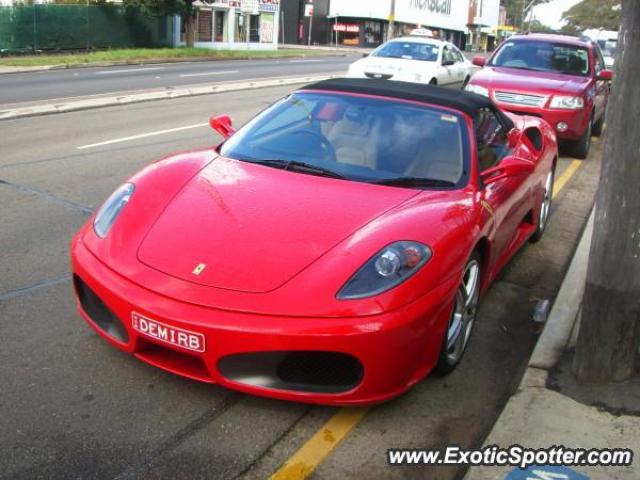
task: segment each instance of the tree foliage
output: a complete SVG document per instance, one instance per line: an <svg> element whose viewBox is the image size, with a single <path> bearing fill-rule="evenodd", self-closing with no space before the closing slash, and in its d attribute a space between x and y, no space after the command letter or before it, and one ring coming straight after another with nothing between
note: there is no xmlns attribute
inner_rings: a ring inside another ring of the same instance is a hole
<svg viewBox="0 0 640 480"><path fill-rule="evenodd" d="M144 14L153 16L170 15L180 15L185 29L185 34L186 42L188 47L193 47L195 39L195 19L196 13L193 4L194 0L123 0L124 7L131 7L139 9Z"/></svg>
<svg viewBox="0 0 640 480"><path fill-rule="evenodd" d="M562 18L566 23L564 29L569 31L580 32L589 29L617 30L619 25L621 6L621 0L583 0L562 14Z"/></svg>
<svg viewBox="0 0 640 480"><path fill-rule="evenodd" d="M185 16L193 11L193 0L123 0L123 4L127 7L132 7L137 8L146 14L151 15L178 15Z"/></svg>
<svg viewBox="0 0 640 480"><path fill-rule="evenodd" d="M539 20L535 19L527 23L526 26L527 30L534 32L554 32L554 29L542 23Z"/></svg>
<svg viewBox="0 0 640 480"><path fill-rule="evenodd" d="M501 0L501 5L505 7L507 14L507 23L514 26L519 27L523 24L523 9L531 4L532 0ZM533 0L533 4L532 9L535 5L547 3L552 0Z"/></svg>

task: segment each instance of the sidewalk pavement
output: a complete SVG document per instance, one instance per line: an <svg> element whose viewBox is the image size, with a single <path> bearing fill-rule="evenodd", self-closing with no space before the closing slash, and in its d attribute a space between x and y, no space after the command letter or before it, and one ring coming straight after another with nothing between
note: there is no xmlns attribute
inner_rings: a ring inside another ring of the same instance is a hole
<svg viewBox="0 0 640 480"><path fill-rule="evenodd" d="M637 455L640 451L640 416L615 415L600 408L584 405L562 394L547 388L547 379L550 369L556 365L566 350L574 346L586 276L589 251L593 229L593 210L547 322L516 393L511 397L484 445L496 445L503 448L516 444L529 448L549 448L553 446L562 446L572 448L630 448ZM634 465L626 467L571 467L576 473L574 477L561 475L549 467L547 478L539 473L528 478L566 479L581 478L622 480L637 480L640 476L640 463L636 460ZM466 480L491 480L509 478L527 478L523 476L506 477L509 473L519 469L512 467L471 467L465 476ZM536 470L545 472L545 466Z"/></svg>
<svg viewBox="0 0 640 480"><path fill-rule="evenodd" d="M338 52L342 54L353 53L368 53L372 52L375 48L370 48L338 45L337 47L335 44L323 45L310 45L288 44L279 44L279 48L290 49L302 49L323 51L332 52Z"/></svg>
<svg viewBox="0 0 640 480"><path fill-rule="evenodd" d="M49 70L56 68L61 68L61 66L50 65L48 66L33 66L29 67L15 66L10 66L0 65L0 74L21 73Z"/></svg>

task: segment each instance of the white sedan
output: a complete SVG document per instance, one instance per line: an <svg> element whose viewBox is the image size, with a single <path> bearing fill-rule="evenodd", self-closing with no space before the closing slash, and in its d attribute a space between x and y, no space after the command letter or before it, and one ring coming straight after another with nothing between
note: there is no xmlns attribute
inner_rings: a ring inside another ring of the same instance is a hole
<svg viewBox="0 0 640 480"><path fill-rule="evenodd" d="M473 70L472 63L467 60L456 46L448 42L435 39L416 36L410 36L391 40L381 45L369 55L351 64L346 77L355 78L368 78L383 79L464 88L471 77Z"/></svg>

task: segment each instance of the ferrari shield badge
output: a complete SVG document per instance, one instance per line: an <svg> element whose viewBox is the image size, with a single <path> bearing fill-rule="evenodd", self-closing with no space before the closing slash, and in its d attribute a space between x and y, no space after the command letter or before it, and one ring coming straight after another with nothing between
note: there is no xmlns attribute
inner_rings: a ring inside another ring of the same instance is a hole
<svg viewBox="0 0 640 480"><path fill-rule="evenodd" d="M197 276L201 274L205 269L206 268L206 264L202 263L200 263L193 269L192 274L193 274Z"/></svg>

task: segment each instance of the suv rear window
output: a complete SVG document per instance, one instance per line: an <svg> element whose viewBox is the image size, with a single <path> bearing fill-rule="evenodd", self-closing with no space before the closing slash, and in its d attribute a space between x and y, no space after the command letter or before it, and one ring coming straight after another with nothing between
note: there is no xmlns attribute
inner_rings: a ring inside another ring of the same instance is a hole
<svg viewBox="0 0 640 480"><path fill-rule="evenodd" d="M537 71L550 72L582 76L588 76L590 72L588 49L581 47L567 44L541 41L506 41L492 59L490 65L495 66Z"/></svg>

